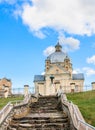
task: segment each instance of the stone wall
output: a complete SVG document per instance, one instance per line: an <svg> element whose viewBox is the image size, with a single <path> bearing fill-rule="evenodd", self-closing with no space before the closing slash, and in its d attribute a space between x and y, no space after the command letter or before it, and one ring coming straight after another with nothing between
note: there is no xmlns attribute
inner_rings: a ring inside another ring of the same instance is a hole
<svg viewBox="0 0 95 130"><path fill-rule="evenodd" d="M11 90L12 84L11 80L10 80L6 78L2 78L1 80L0 78L0 95L1 97L7 95L5 94L10 95L11 94Z"/></svg>

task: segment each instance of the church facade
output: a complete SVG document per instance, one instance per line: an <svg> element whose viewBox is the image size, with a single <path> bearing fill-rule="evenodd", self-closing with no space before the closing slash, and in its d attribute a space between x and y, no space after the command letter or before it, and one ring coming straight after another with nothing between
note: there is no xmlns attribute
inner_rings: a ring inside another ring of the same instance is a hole
<svg viewBox="0 0 95 130"><path fill-rule="evenodd" d="M57 94L57 93L61 88L64 93L79 92L83 91L84 80L84 76L83 73L75 74L71 73L73 72L72 63L68 55L62 51L62 47L58 42L57 45L55 47L55 52L51 54L46 58L45 63L45 74L43 75L35 75L34 78L35 92L36 94L45 95L52 95Z"/></svg>

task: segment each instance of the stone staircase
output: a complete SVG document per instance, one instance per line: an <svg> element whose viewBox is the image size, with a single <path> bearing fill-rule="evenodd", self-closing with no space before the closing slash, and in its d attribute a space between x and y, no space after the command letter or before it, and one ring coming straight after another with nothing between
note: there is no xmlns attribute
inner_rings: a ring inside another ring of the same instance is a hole
<svg viewBox="0 0 95 130"><path fill-rule="evenodd" d="M12 120L11 120L9 125L7 129L8 130L70 130L70 122L67 114L63 111L60 103L58 103L58 98L55 96L43 96L45 97L41 96L43 97L39 97L38 101L30 104L29 107L29 111L26 116L20 117L21 116L16 117L18 116L13 116Z"/></svg>

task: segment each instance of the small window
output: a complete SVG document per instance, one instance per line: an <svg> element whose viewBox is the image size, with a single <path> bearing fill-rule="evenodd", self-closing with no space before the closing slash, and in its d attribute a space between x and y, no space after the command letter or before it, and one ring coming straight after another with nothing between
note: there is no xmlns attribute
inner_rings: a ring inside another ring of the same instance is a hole
<svg viewBox="0 0 95 130"><path fill-rule="evenodd" d="M68 64L68 60L66 60L66 64Z"/></svg>
<svg viewBox="0 0 95 130"><path fill-rule="evenodd" d="M50 67L47 67L47 71L49 68Z"/></svg>
<svg viewBox="0 0 95 130"><path fill-rule="evenodd" d="M68 66L66 66L66 70L68 70Z"/></svg>

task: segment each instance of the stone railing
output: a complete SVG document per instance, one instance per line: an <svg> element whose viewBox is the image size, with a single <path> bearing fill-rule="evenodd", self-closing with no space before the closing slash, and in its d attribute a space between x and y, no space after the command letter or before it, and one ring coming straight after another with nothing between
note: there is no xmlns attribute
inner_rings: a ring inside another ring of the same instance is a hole
<svg viewBox="0 0 95 130"><path fill-rule="evenodd" d="M76 106L78 105L75 105L71 102L68 101L66 95L63 93L60 94L61 98L61 101L63 105L65 105L68 109L73 123L74 127L78 130L95 130L95 127L91 126L90 124L86 123L78 107Z"/></svg>
<svg viewBox="0 0 95 130"><path fill-rule="evenodd" d="M10 101L0 112L0 126L1 124L10 112L13 108L13 106Z"/></svg>
<svg viewBox="0 0 95 130"><path fill-rule="evenodd" d="M30 93L29 95L28 95L23 99L25 100L13 101L9 102L0 112L0 127L2 123L4 120L5 120L8 115L13 109L14 108L18 106L23 105L28 103L31 97Z"/></svg>

